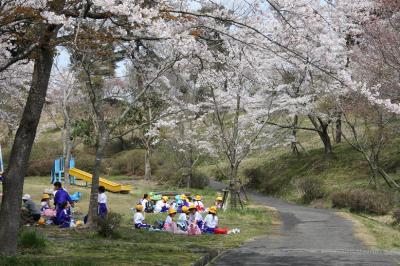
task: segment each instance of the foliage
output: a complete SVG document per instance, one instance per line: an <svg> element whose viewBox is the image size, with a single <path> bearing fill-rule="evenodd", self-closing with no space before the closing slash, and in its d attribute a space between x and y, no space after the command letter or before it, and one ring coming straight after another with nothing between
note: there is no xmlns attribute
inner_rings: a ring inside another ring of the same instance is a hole
<svg viewBox="0 0 400 266"><path fill-rule="evenodd" d="M306 178L298 181L297 186L300 191L301 191L302 195L302 201L307 204L308 204L315 200L324 198L326 194L326 193L323 180L322 179L313 177L315 178Z"/></svg>
<svg viewBox="0 0 400 266"><path fill-rule="evenodd" d="M107 238L119 238L120 236L117 231L120 226L122 221L122 217L121 214L113 212L108 212L106 217L105 218L101 218L99 217L97 221L98 227L98 232L100 236Z"/></svg>
<svg viewBox="0 0 400 266"><path fill-rule="evenodd" d="M344 192L335 193L332 197L333 206L337 208L349 208L350 212L363 213L367 213L381 215L387 214L391 209L393 205L393 201L390 194L373 190L365 189L355 189Z"/></svg>
<svg viewBox="0 0 400 266"><path fill-rule="evenodd" d="M24 230L20 233L19 238L19 246L24 249L28 249L32 251L33 252L38 253L42 252L46 249L47 245L47 239L40 233L39 233L35 230Z"/></svg>
<svg viewBox="0 0 400 266"><path fill-rule="evenodd" d="M400 209L398 208L397 208L393 210L392 216L394 220L393 223L395 225L400 225Z"/></svg>

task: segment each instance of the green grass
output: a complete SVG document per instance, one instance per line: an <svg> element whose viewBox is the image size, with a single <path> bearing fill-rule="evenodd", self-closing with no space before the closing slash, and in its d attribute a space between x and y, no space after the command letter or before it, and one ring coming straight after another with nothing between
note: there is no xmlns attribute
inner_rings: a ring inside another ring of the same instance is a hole
<svg viewBox="0 0 400 266"><path fill-rule="evenodd" d="M166 187L142 180L134 180L133 185L133 191L129 194L117 194L107 192L109 207L111 211L119 213L123 216L122 226L117 231L118 239L106 239L101 237L95 232L88 231L84 229L59 229L54 226L37 227L38 232L46 238L46 247L40 252L33 253L21 248L18 257L0 258L0 265L189 265L207 253L208 250L223 250L238 246L245 241L258 236L267 234L274 214L270 211L259 206L250 206L244 210L222 212L218 214L221 227L236 228L241 228L241 233L234 235L204 235L192 237L172 234L164 232L152 232L132 229L133 224L132 220L133 212L129 209L135 206L142 193L150 191L187 191L193 194L202 194L208 207L212 204L217 194L214 190L207 188L203 190L191 190ZM34 201L38 203L44 188L51 188L48 177L29 177L25 179L24 193L30 193ZM87 211L90 189L85 187L69 186L68 190L72 193L76 191L82 192L83 198L76 206L78 213L76 217L80 220ZM146 214L146 221L151 224L158 220L165 220L165 214ZM119 176L114 180L127 180L128 177Z"/></svg>

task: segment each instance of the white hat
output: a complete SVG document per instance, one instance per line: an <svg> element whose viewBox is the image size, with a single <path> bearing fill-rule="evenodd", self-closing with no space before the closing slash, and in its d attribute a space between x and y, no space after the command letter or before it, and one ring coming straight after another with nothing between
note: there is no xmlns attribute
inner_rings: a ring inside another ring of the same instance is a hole
<svg viewBox="0 0 400 266"><path fill-rule="evenodd" d="M23 200L27 200L31 199L31 196L29 194L25 194L25 196L24 194L22 198Z"/></svg>

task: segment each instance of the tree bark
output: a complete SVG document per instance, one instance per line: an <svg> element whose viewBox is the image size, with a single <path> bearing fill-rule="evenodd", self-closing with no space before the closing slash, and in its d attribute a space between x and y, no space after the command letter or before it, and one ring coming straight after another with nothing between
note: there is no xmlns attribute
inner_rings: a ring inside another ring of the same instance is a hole
<svg viewBox="0 0 400 266"><path fill-rule="evenodd" d="M21 196L22 198L24 179L28 165L29 158L44 104L46 95L54 57L54 48L50 46L50 42L57 35L58 27L53 25L48 25L40 41L40 45L36 52L36 58L34 62L34 67L31 86L18 130L17 130L13 146L11 151L8 168L6 170L3 183L3 192L2 203L0 213L0 253L8 255L12 255L16 253L17 247L17 237L20 220Z"/></svg>
<svg viewBox="0 0 400 266"><path fill-rule="evenodd" d="M69 178L69 174L71 154L72 145L71 136L71 131L70 114L68 105L65 93L64 92L63 107L62 105L64 121L63 130L64 143L63 148L63 155L65 160L64 163L64 186L68 186L70 181Z"/></svg>
<svg viewBox="0 0 400 266"><path fill-rule="evenodd" d="M98 217L98 197L99 179L101 168L102 161L104 157L104 153L108 138L107 128L103 122L100 122L99 125L100 130L98 138L96 142L96 151L95 162L92 174L92 179L90 199L89 206L88 220L87 225L91 228L95 228L97 225L96 221Z"/></svg>
<svg viewBox="0 0 400 266"><path fill-rule="evenodd" d="M292 137L291 145L292 153L296 155L299 155L299 150L297 146L297 131L296 127L298 126L298 115L295 115L294 118L293 122Z"/></svg>
<svg viewBox="0 0 400 266"><path fill-rule="evenodd" d="M145 178L146 180L150 180L151 178L151 152L149 143L148 142L146 146L145 159Z"/></svg>
<svg viewBox="0 0 400 266"><path fill-rule="evenodd" d="M342 122L341 118L342 114L339 112L337 116L336 125L335 142L337 143L341 143L342 139Z"/></svg>
<svg viewBox="0 0 400 266"><path fill-rule="evenodd" d="M312 115L308 115L309 119L312 123L318 134L324 146L324 148L325 154L329 154L333 153L333 147L332 149L331 139L330 139L328 130L330 122L325 122L321 119L318 117Z"/></svg>

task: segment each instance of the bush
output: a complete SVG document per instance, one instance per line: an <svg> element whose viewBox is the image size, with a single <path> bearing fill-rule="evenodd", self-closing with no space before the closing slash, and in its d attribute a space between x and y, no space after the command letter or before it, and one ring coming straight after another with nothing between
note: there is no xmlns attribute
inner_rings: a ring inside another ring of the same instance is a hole
<svg viewBox="0 0 400 266"><path fill-rule="evenodd" d="M400 225L400 209L398 208L394 210L392 216L394 220L393 223L395 225Z"/></svg>
<svg viewBox="0 0 400 266"><path fill-rule="evenodd" d="M112 212L108 212L107 216L104 218L98 218L98 232L101 236L109 238L109 237L113 238L117 238L120 236L119 235L116 230L119 228L122 221L122 217L120 214Z"/></svg>
<svg viewBox="0 0 400 266"><path fill-rule="evenodd" d="M298 185L299 190L302 192L303 196L302 195L302 200L304 203L308 204L315 200L324 198L326 194L325 188L324 187L324 183L321 179L315 178L307 178L299 181L297 185Z"/></svg>
<svg viewBox="0 0 400 266"><path fill-rule="evenodd" d="M350 199L350 195L349 191L339 191L341 192L337 192L333 193L331 197L332 201L332 207L335 208L341 209L342 208L348 208L349 206Z"/></svg>
<svg viewBox="0 0 400 266"><path fill-rule="evenodd" d="M343 192L339 192L335 193L332 197L332 203L333 207L338 208L349 208L351 212L357 212L374 214L381 215L387 214L390 210L393 203L390 195L389 194L372 190L358 189Z"/></svg>
<svg viewBox="0 0 400 266"><path fill-rule="evenodd" d="M202 189L208 185L210 180L209 181L209 177L204 173L199 171L195 171L192 177L190 185L191 188L200 189Z"/></svg>
<svg viewBox="0 0 400 266"><path fill-rule="evenodd" d="M40 234L35 230L25 230L24 232L23 230L19 236L19 246L24 249L30 249L36 251L34 252L39 252L44 250L46 248L47 244L47 240L44 236Z"/></svg>

